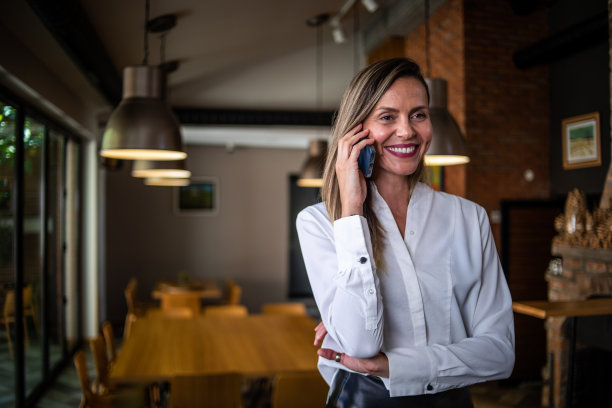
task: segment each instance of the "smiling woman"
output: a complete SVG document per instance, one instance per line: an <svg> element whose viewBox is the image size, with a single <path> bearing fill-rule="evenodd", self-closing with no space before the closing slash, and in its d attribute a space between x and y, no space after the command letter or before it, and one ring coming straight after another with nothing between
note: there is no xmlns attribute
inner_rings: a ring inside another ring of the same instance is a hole
<svg viewBox="0 0 612 408"><path fill-rule="evenodd" d="M320 372L331 388L327 407L473 407L468 385L479 382L508 377L514 364L514 334L511 298L498 257L485 210L473 202L433 190L422 182L424 156L433 138L429 107L429 92L418 65L409 59L397 58L378 62L364 69L353 79L340 105L327 160L322 195L324 202L304 209L297 217L297 229L306 268L322 321L316 328L315 344L323 346L318 352ZM375 147L376 157L372 177L367 180L358 168L358 153L368 145Z"/></svg>

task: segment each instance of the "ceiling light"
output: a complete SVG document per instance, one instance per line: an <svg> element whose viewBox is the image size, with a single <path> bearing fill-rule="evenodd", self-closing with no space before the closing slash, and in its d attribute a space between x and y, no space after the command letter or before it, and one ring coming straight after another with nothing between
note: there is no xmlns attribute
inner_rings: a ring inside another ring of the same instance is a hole
<svg viewBox="0 0 612 408"><path fill-rule="evenodd" d="M322 180L324 170L326 153L327 151L327 141L315 139L310 141L309 148L309 155L300 172L298 182L297 180L297 185L301 187L322 187L323 178Z"/></svg>
<svg viewBox="0 0 612 408"><path fill-rule="evenodd" d="M368 12L373 13L378 9L378 5L375 0L361 0L362 5L366 8Z"/></svg>
<svg viewBox="0 0 612 408"><path fill-rule="evenodd" d="M146 178L143 183L148 186L187 186L190 184L190 180L187 178L166 178L159 177L155 178Z"/></svg>
<svg viewBox="0 0 612 408"><path fill-rule="evenodd" d="M159 67L149 66L147 62L148 54L148 28L145 24L144 49L145 55L142 65L125 67L123 74L123 96L122 100L110 117L103 135L101 152L101 156L109 158L121 159L162 160L178 160L186 158L186 154L183 150L182 140L178 121L166 102L162 98L162 89L165 83L163 73ZM149 0L146 0L146 22L149 23ZM173 26L174 22L166 21L168 27Z"/></svg>
<svg viewBox="0 0 612 408"><path fill-rule="evenodd" d="M160 161L137 160L133 162L131 176L139 178L147 178L151 177L162 178L188 178L191 176L191 172L187 170L185 164L186 160Z"/></svg>
<svg viewBox="0 0 612 408"><path fill-rule="evenodd" d="M337 18L332 18L330 22L330 24L332 28L332 34L334 42L339 44L347 42L346 41L346 37L342 29L340 22Z"/></svg>
<svg viewBox="0 0 612 408"><path fill-rule="evenodd" d="M469 162L466 143L459 127L447 108L447 81L440 78L429 78L430 68L429 41L429 0L425 0L424 8L425 10L425 41L427 78L425 78L429 89L430 99L429 104L430 116L433 129L433 135L431 143L427 152L424 158L425 164L429 166L446 166L464 164Z"/></svg>
<svg viewBox="0 0 612 408"><path fill-rule="evenodd" d="M430 166L435 165L440 166L464 164L469 162L465 140L457 123L447 109L447 81L440 78L426 78L430 94L430 103L429 108L431 121L433 129L433 135L431 143L425 157L425 164Z"/></svg>

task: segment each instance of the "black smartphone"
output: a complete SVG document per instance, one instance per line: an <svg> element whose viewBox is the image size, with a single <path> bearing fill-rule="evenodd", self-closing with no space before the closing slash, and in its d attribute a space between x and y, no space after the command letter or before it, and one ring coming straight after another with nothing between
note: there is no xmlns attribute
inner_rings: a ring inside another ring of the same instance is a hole
<svg viewBox="0 0 612 408"><path fill-rule="evenodd" d="M363 173L365 178L371 177L372 172L374 163L375 155L375 149L370 145L366 145L360 152L358 159L358 164L359 168Z"/></svg>

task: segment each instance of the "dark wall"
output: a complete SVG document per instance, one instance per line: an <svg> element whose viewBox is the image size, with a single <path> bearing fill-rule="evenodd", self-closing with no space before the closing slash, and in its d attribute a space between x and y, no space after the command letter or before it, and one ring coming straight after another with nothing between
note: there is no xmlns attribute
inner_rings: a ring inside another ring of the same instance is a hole
<svg viewBox="0 0 612 408"><path fill-rule="evenodd" d="M574 188L579 188L589 194L601 194L610 161L610 72L608 34L583 42L583 49L558 58L549 64L550 96L550 123L551 127L550 160L551 197L564 196ZM562 163L562 128L561 123L563 119L593 112L600 112L600 143L602 162L601 166L578 169L564 170ZM600 17L606 19L608 7L606 0L593 0L576 2L575 0L558 0L549 10L549 33L553 35L587 20Z"/></svg>

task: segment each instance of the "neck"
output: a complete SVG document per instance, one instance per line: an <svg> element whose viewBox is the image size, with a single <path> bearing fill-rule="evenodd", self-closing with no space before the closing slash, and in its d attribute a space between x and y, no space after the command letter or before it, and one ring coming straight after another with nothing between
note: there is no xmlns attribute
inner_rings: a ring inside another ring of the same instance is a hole
<svg viewBox="0 0 612 408"><path fill-rule="evenodd" d="M390 206L396 207L398 206L406 208L410 199L411 194L409 177L405 176L399 176L395 175L392 177L377 177L374 182L380 195L384 198L385 202Z"/></svg>

